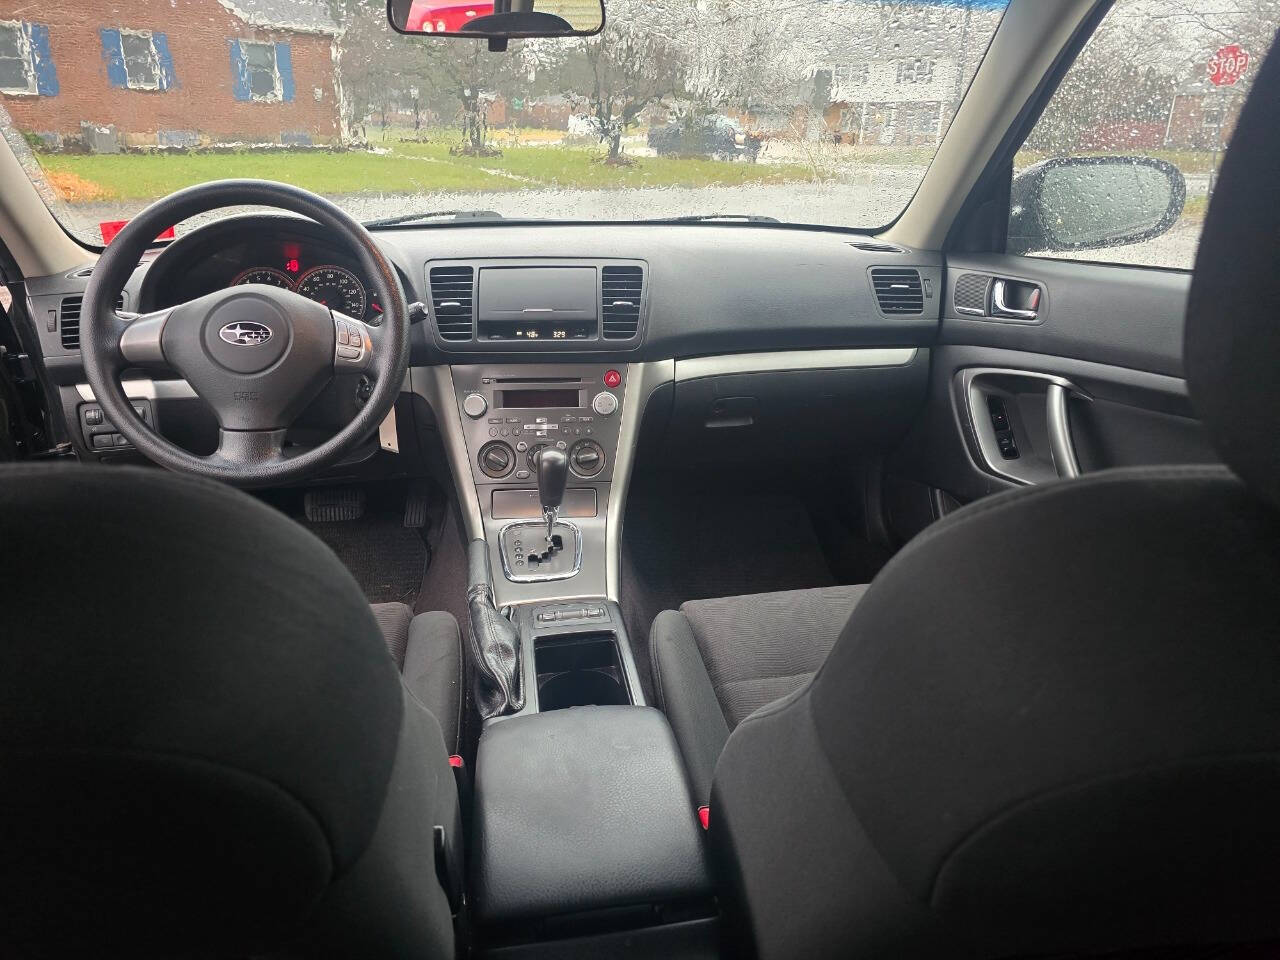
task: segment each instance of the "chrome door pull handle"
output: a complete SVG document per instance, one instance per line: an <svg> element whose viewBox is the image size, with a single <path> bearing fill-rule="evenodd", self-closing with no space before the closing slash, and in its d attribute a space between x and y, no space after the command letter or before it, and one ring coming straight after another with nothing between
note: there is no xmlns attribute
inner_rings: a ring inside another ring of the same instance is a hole
<svg viewBox="0 0 1280 960"><path fill-rule="evenodd" d="M997 278L992 285L992 312L994 316L998 316L1018 319L1033 320L1038 317L1038 311L1034 309L1022 309L1009 306L1006 301L1006 281Z"/></svg>

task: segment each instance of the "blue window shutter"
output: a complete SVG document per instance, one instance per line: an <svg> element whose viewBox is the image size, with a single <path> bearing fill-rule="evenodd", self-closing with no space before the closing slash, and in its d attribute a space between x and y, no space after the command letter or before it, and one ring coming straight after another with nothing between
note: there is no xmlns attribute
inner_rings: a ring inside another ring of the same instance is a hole
<svg viewBox="0 0 1280 960"><path fill-rule="evenodd" d="M123 57L120 32L112 29L100 28L100 34L102 49L102 56L107 66L107 76L111 86L123 88L127 86L127 77Z"/></svg>
<svg viewBox="0 0 1280 960"><path fill-rule="evenodd" d="M282 42L275 45L277 70L280 76L282 91L282 99L287 102L293 101L295 97L295 88L291 57L291 48L289 43Z"/></svg>
<svg viewBox="0 0 1280 960"><path fill-rule="evenodd" d="M163 91L171 88L175 85L176 81L172 57L169 47L166 33L155 32L152 36L153 44L158 57L160 68L159 89Z"/></svg>
<svg viewBox="0 0 1280 960"><path fill-rule="evenodd" d="M233 39L230 43L230 58L233 80L233 97L239 101L249 101L251 97L251 89L248 75L247 64L241 50L240 41Z"/></svg>
<svg viewBox="0 0 1280 960"><path fill-rule="evenodd" d="M32 60L32 65L37 85L37 93L42 96L53 96L58 94L59 88L56 71L50 49L48 27L42 24L26 24Z"/></svg>

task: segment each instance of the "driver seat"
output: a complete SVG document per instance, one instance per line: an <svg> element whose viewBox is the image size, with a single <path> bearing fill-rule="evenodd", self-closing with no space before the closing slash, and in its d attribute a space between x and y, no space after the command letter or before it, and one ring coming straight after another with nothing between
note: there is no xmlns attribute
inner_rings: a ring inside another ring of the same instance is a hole
<svg viewBox="0 0 1280 960"><path fill-rule="evenodd" d="M315 537L275 510L222 484L152 469L38 464L7 467L0 476L0 595L7 612L0 664L0 949L7 956L452 956L462 848L458 795L442 725L456 737L458 631L447 613L409 617L408 608L372 610L348 571ZM404 679L392 658L403 650ZM392 643L389 658L378 616Z"/></svg>

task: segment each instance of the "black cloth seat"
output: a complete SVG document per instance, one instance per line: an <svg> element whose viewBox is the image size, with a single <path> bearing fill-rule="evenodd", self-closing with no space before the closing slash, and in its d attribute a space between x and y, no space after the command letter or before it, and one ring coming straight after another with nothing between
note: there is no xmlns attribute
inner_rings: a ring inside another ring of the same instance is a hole
<svg viewBox="0 0 1280 960"><path fill-rule="evenodd" d="M650 642L652 671L660 702L679 743L695 798L700 804L709 801L712 772L729 733L753 711L791 693L809 681L833 647L855 604L867 589L864 584L689 601L677 611L662 611L652 624Z"/></svg>
<svg viewBox="0 0 1280 960"><path fill-rule="evenodd" d="M460 629L456 619L447 612L427 612L415 616L405 603L391 602L370 605L382 633L389 653L401 673L405 686L435 717L440 724L449 753L457 753L463 703L463 666Z"/></svg>
<svg viewBox="0 0 1280 960"><path fill-rule="evenodd" d="M442 726L432 712L456 710L457 625L436 615L406 620L407 610L383 611L406 670L403 681L361 589L333 553L301 526L260 501L215 482L150 469L49 463L0 468L0 597L7 612L0 645L0 938L5 956L270 956L453 957L453 910L437 867L461 868L461 817ZM427 679L453 688L432 693Z"/></svg>

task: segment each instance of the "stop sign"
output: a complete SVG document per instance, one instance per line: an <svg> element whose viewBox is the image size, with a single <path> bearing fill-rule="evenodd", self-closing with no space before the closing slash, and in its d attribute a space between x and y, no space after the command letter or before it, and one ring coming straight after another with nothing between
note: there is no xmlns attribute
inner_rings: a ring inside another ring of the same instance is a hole
<svg viewBox="0 0 1280 960"><path fill-rule="evenodd" d="M1217 86L1232 86L1245 75L1250 61L1248 52L1237 44L1228 44L1218 49L1208 62L1207 67L1210 81Z"/></svg>

